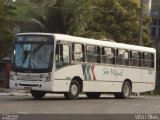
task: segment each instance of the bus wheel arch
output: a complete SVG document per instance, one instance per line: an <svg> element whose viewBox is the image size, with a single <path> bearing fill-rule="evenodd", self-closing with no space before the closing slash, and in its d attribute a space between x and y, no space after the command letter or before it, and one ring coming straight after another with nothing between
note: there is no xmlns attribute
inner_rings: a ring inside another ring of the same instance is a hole
<svg viewBox="0 0 160 120"><path fill-rule="evenodd" d="M30 91L32 96L36 99L41 99L45 96L46 92L42 91L30 90L32 91Z"/></svg>
<svg viewBox="0 0 160 120"><path fill-rule="evenodd" d="M123 85L125 81L126 83L126 81L129 82L131 89L132 91L132 81L129 79L125 79L123 83Z"/></svg>
<svg viewBox="0 0 160 120"><path fill-rule="evenodd" d="M73 78L71 82L73 81L73 80L78 82L80 86L80 92L84 91L83 90L83 83L82 79L78 76L77 76L73 77Z"/></svg>
<svg viewBox="0 0 160 120"><path fill-rule="evenodd" d="M81 79L79 78L81 77L74 77L71 81L70 85L69 90L68 92L64 93L65 99L74 100L78 98L80 92L82 92L82 88L83 84Z"/></svg>
<svg viewBox="0 0 160 120"><path fill-rule="evenodd" d="M129 98L132 91L132 84L131 80L127 79L123 82L122 88L122 92L121 92L123 100L124 99Z"/></svg>
<svg viewBox="0 0 160 120"><path fill-rule="evenodd" d="M121 88L122 88L121 91L122 92L118 92L114 93L115 98L121 99L125 99L129 98L132 91L132 84L131 80L127 79L125 80L124 81Z"/></svg>

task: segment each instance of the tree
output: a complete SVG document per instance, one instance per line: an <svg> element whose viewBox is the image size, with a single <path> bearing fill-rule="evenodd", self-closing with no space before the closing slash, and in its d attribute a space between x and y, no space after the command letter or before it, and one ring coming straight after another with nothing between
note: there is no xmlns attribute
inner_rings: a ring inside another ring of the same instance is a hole
<svg viewBox="0 0 160 120"><path fill-rule="evenodd" d="M156 63L156 67L157 71L156 76L157 74L156 88L155 93L157 93L155 94L160 93L160 80L159 82L160 76L160 48L156 48L157 54L156 61L157 59ZM152 0L152 8L153 10L157 10L157 12L160 8L160 1L158 0ZM159 31L160 31L160 30L159 29Z"/></svg>
<svg viewBox="0 0 160 120"><path fill-rule="evenodd" d="M77 32L80 29L75 27L72 33L76 35L77 34L83 36L93 36L100 39L107 38L112 39L118 42L128 43L132 44L136 44L138 39L139 33L139 11L140 7L139 0L103 0L95 1L97 0L92 0L92 9L87 10L81 13L84 16L87 14L91 15L85 26L83 24L83 30L85 31ZM145 46L149 46L151 45L149 27L145 27L150 24L150 17L144 14L143 19L143 42ZM82 19L84 19L84 17L83 16ZM78 23L81 24L83 23Z"/></svg>
<svg viewBox="0 0 160 120"><path fill-rule="evenodd" d="M8 4L5 4L3 0L0 0L0 27L1 25L0 30L0 34L1 32L0 39L0 56L6 56L10 54L11 53L10 49L11 51L11 47L13 36L12 34L9 30L9 17L13 15L13 10L14 8Z"/></svg>
<svg viewBox="0 0 160 120"><path fill-rule="evenodd" d="M152 8L155 9L159 9L160 7L160 1L158 0L152 0Z"/></svg>
<svg viewBox="0 0 160 120"><path fill-rule="evenodd" d="M106 38L112 39L118 42L128 43L132 44L136 44L139 38L139 23L140 5L140 1L138 0L97 0L59 0L61 1L57 1L54 5L49 8L47 15L47 19L49 31L54 32L65 33L78 36L90 37L100 39L108 39ZM143 36L143 42L145 46L151 46L149 27L148 27L150 23L150 17L145 14L143 14L143 32L142 38Z"/></svg>
<svg viewBox="0 0 160 120"><path fill-rule="evenodd" d="M101 39L112 39L118 42L136 44L138 39L139 33L139 21L140 5L140 1L138 0L82 0L53 0L47 1L41 0L40 3L37 3L36 0L27 0L29 1L24 3L27 8L29 12L25 12L30 24L29 25L30 27L32 23L32 27L27 31L47 32L69 34L79 36L89 37ZM144 14L143 19L143 42L145 46L151 45L149 27L145 27L150 24L150 17ZM53 4L47 4L51 2Z"/></svg>

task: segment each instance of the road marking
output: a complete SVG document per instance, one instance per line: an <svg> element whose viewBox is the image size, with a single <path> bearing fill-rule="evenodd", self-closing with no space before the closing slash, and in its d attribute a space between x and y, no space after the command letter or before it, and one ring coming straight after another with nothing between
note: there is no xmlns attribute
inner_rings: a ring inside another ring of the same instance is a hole
<svg viewBox="0 0 160 120"><path fill-rule="evenodd" d="M22 112L18 112L18 114L31 114L31 113L27 111L28 112L23 111Z"/></svg>
<svg viewBox="0 0 160 120"><path fill-rule="evenodd" d="M117 102L114 104L127 104L124 102Z"/></svg>
<svg viewBox="0 0 160 120"><path fill-rule="evenodd" d="M141 104L134 104L132 105L139 106L143 104Z"/></svg>

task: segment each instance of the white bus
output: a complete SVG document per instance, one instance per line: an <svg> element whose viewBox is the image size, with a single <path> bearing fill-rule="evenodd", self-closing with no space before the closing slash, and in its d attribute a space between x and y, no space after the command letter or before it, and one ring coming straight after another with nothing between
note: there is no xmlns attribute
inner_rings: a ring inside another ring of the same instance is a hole
<svg viewBox="0 0 160 120"><path fill-rule="evenodd" d="M155 89L156 68L156 50L153 48L144 47L119 43L108 41L103 41L60 34L42 33L20 33L15 36L13 48L14 50L11 63L10 88L15 89L27 89L31 91L31 94L34 98L39 99L45 96L46 93L63 93L66 99L77 99L80 93L85 93L88 98L99 98L102 93L113 93L115 96L115 98L129 98L131 92L142 92L151 91Z"/></svg>

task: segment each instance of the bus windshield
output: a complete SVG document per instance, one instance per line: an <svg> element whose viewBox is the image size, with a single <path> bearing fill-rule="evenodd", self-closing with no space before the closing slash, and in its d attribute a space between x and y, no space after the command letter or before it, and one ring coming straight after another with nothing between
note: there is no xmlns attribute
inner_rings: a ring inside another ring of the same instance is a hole
<svg viewBox="0 0 160 120"><path fill-rule="evenodd" d="M50 72L52 68L53 58L53 48L54 48L53 44L47 44L39 42L33 42L26 43L24 42L14 43L14 54L12 62L12 69L13 67L14 71L21 72L28 72L26 71L33 72Z"/></svg>

